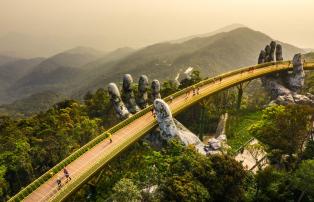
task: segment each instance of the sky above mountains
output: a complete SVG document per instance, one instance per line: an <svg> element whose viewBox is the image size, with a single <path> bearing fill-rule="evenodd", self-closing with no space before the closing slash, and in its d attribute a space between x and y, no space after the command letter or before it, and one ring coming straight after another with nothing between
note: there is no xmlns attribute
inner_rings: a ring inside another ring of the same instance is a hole
<svg viewBox="0 0 314 202"><path fill-rule="evenodd" d="M83 0L0 0L0 40L9 42L13 38L25 38L29 41L36 41L36 46L41 47L40 51L32 54L39 56L48 56L60 51L78 46L90 46L102 50L110 50L120 47L129 46L137 48L153 43L181 38L186 36L211 32L224 26L234 23L240 23L254 29L266 33L272 37L301 47L314 47L314 14L313 10L314 4L313 0L222 0L216 1L200 0ZM12 40L17 42L17 46L22 43L17 40ZM2 47L9 45L0 43Z"/></svg>

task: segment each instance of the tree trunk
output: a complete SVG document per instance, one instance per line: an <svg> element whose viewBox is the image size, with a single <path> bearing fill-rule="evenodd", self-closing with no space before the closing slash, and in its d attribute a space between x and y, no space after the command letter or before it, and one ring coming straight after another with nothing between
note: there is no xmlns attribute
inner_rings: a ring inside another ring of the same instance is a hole
<svg viewBox="0 0 314 202"><path fill-rule="evenodd" d="M302 202L301 201L305 194L305 191L302 191L302 192L298 199L298 202Z"/></svg>
<svg viewBox="0 0 314 202"><path fill-rule="evenodd" d="M237 105L237 110L240 110L242 100L243 94L243 84L241 84L243 83L239 84L237 88L238 88Z"/></svg>

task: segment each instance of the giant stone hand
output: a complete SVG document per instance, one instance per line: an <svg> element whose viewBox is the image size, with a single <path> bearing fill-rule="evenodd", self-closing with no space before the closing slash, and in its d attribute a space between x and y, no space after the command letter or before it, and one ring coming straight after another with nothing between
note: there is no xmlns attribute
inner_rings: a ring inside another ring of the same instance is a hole
<svg viewBox="0 0 314 202"><path fill-rule="evenodd" d="M294 57L292 62L293 66L293 72L291 73L287 71L283 71L279 73L275 73L261 78L263 86L268 90L272 98L274 103L285 105L290 104L307 104L314 105L314 100L311 94L304 95L298 94L301 90L304 85L305 74L303 69L302 56L301 54L296 54ZM273 41L270 46L268 44L265 49L266 57L265 62L270 62L272 58L271 54L272 54L275 44ZM276 47L276 61L283 61L282 54L282 47L279 43ZM263 62L263 56L264 54L262 50L258 58L258 62L259 64Z"/></svg>

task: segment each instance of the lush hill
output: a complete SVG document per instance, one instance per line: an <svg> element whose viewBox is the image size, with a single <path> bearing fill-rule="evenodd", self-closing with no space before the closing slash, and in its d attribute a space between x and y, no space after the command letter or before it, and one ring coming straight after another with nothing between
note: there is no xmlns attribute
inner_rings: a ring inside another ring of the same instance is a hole
<svg viewBox="0 0 314 202"><path fill-rule="evenodd" d="M272 39L268 36L260 32L255 31L248 28L239 28L232 31L220 33L213 36L201 38L200 37L189 40L182 43L162 43L152 45L137 51L125 58L114 64L105 65L101 66L97 69L98 77L92 78L82 78L83 82L80 86L79 92L85 92L88 90L102 87L107 83L114 81L118 82L121 81L122 75L126 73L131 73L137 79L142 74L147 74L151 79L156 78L163 80L168 79L173 79L178 72L190 66L194 67L199 70L205 75L212 75L227 71L237 67L256 64L258 55L261 49L265 47L265 44L269 44ZM285 59L290 59L295 53L304 52L303 50L288 44L282 43L283 47L283 54Z"/></svg>
<svg viewBox="0 0 314 202"><path fill-rule="evenodd" d="M304 54L304 59L307 60L314 60L314 52L311 52Z"/></svg>
<svg viewBox="0 0 314 202"><path fill-rule="evenodd" d="M38 113L42 111L43 112L47 111L52 105L65 99L65 96L63 96L54 92L48 91L44 92L43 92L36 94L34 94L26 98L19 100L16 101L10 104L0 106L0 115L22 116L27 116L32 115Z"/></svg>
<svg viewBox="0 0 314 202"><path fill-rule="evenodd" d="M26 97L31 95L35 93L39 93L43 91L50 90L58 92L63 92L67 84L73 79L77 77L83 72L82 67L87 64L100 58L104 54L100 52L90 48L82 47L76 47L78 48L71 49L53 56L42 61L27 74L18 80L11 86L7 89L7 93L14 99L18 99Z"/></svg>
<svg viewBox="0 0 314 202"><path fill-rule="evenodd" d="M19 60L14 62L8 63L0 67L1 74L0 77L0 104L4 104L46 91L50 91L57 92L62 94L71 95L74 88L82 82L81 78L83 77L91 80L99 75L97 68L101 67L105 64L114 61L131 54L134 50L130 48L121 48L105 54L90 48L82 47L79 47L66 51L46 59L40 58ZM93 72L89 70L93 68Z"/></svg>
<svg viewBox="0 0 314 202"><path fill-rule="evenodd" d="M36 58L32 59L21 59L3 64L4 65L0 65L0 73L1 71L0 78L0 104L3 103L12 101L12 97L8 94L7 89L17 81L23 77L31 72L38 64L44 60L43 58Z"/></svg>
<svg viewBox="0 0 314 202"><path fill-rule="evenodd" d="M50 90L70 96L81 97L88 91L103 87L108 83L113 81L120 82L123 74L131 73L136 81L141 74L147 74L150 79L156 78L162 80L173 79L177 73L191 66L201 71L204 76L217 74L241 66L256 64L258 54L262 48L272 40L270 37L260 32L255 31L248 28L239 28L228 32L224 32L205 37L198 37L179 43L160 43L149 46L136 51L129 48L124 48L99 56L98 52L84 48L78 48L58 54L41 62L33 71L17 81L14 85L7 89L7 93L14 99L20 99L35 93ZM303 52L303 50L288 44L283 44L284 59L291 59L294 53Z"/></svg>

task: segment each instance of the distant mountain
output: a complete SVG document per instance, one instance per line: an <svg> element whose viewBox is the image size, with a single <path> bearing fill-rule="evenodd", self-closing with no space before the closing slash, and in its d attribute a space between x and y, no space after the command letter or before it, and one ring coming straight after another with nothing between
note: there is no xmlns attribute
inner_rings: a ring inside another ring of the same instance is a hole
<svg viewBox="0 0 314 202"><path fill-rule="evenodd" d="M12 56L0 55L0 66L5 64L8 63L18 60L19 60L19 58L13 57Z"/></svg>
<svg viewBox="0 0 314 202"><path fill-rule="evenodd" d="M36 68L37 70L46 71L52 71L59 67L64 67L79 68L93 61L94 61L104 55L105 54L101 52L88 47L78 47L63 52L55 55L49 58L48 58L44 61Z"/></svg>
<svg viewBox="0 0 314 202"><path fill-rule="evenodd" d="M0 106L0 117L1 115L22 116L29 116L42 111L43 112L47 111L51 106L65 99L66 99L66 97L57 93L50 91L46 91L36 94L32 95L23 99L15 101L13 103Z"/></svg>
<svg viewBox="0 0 314 202"><path fill-rule="evenodd" d="M243 66L256 64L258 55L261 49L273 39L262 33L245 27L241 27L228 32L224 32L205 37L198 37L179 43L159 43L137 50L126 48L121 49L99 56L99 54L90 54L94 51L79 48L58 54L43 61L38 65L29 73L20 79L6 90L7 94L13 99L20 99L33 94L49 90L69 96L82 97L87 91L96 89L100 87L106 87L109 82L116 82L120 83L124 74L129 73L133 75L135 82L141 74L146 74L151 80L156 78L162 81L168 79L174 79L177 73L189 67L200 70L203 76L210 76L237 68ZM291 59L295 53L305 53L302 49L296 47L285 43L280 42L283 46L283 55L285 59Z"/></svg>
<svg viewBox="0 0 314 202"><path fill-rule="evenodd" d="M186 41L190 40L194 38L201 38L208 37L224 32L228 32L238 28L244 27L246 26L241 24L235 23L221 28L209 33L194 35L190 36L175 40L169 42L174 43L182 43Z"/></svg>
<svg viewBox="0 0 314 202"><path fill-rule="evenodd" d="M101 57L100 58L85 65L84 65L83 69L86 70L93 68L101 67L103 65L113 61L116 61L129 55L134 52L136 50L129 47L122 47L124 48L119 48L113 51L109 52L105 54Z"/></svg>
<svg viewBox="0 0 314 202"><path fill-rule="evenodd" d="M309 52L303 55L305 60L314 60L314 50L313 52Z"/></svg>
<svg viewBox="0 0 314 202"><path fill-rule="evenodd" d="M152 45L135 52L114 64L110 64L97 69L97 75L93 78L86 79L81 83L76 86L81 88L77 91L82 93L92 89L103 87L108 83L113 81L121 83L123 74L131 73L136 81L141 74L147 74L150 79L158 79L162 80L174 78L178 72L183 70L191 66L198 70L200 70L203 76L209 76L228 71L241 66L252 65L257 63L257 58L261 49L264 49L265 45L270 43L272 38L260 32L247 28L240 28L227 32L220 33L212 36L200 38L200 37L191 39L182 43L161 43ZM299 52L303 53L303 50L294 46L280 42L283 46L283 55L285 59L291 59L294 54Z"/></svg>
<svg viewBox="0 0 314 202"><path fill-rule="evenodd" d="M6 63L2 65L0 65L0 73L1 71L0 78L0 104L3 103L9 102L13 100L6 90L8 88L16 82L23 77L27 75L39 64L45 59L43 58L35 58L33 59L21 59L11 62Z"/></svg>
<svg viewBox="0 0 314 202"><path fill-rule="evenodd" d="M39 64L45 59L43 58L34 58L32 59L22 59L15 61L3 64L4 65L0 65L0 73L1 71L0 77L0 81L3 86L4 83L8 83L7 85L13 84L14 83L19 79L28 74Z"/></svg>
<svg viewBox="0 0 314 202"><path fill-rule="evenodd" d="M39 93L43 91L53 91L68 94L71 89L81 84L80 78L84 75L89 75L89 69L98 67L110 61L119 59L133 52L135 50L128 48L122 48L106 54L91 48L82 47L78 47L63 52L46 59L42 61L27 74L17 80L16 82L6 89L6 95L14 100L20 99L35 93ZM99 73L94 71L93 73L97 74Z"/></svg>

